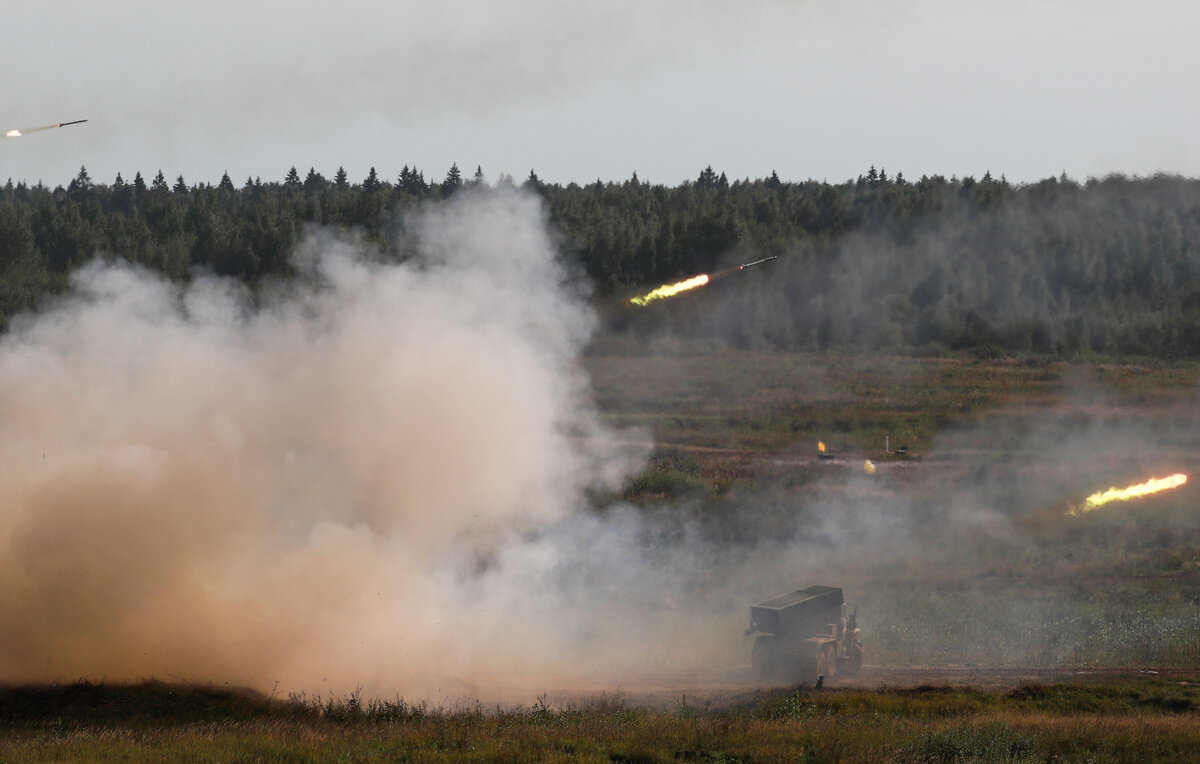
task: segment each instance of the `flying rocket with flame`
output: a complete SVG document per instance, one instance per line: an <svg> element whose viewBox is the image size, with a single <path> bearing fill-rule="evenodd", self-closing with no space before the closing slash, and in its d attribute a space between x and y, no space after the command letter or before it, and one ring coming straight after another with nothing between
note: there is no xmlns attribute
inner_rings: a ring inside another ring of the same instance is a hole
<svg viewBox="0 0 1200 764"><path fill-rule="evenodd" d="M31 133L73 125L87 122L87 119L77 120L57 123L30 128L13 129L6 132L4 138L14 138L23 136Z"/></svg>
<svg viewBox="0 0 1200 764"><path fill-rule="evenodd" d="M631 298L630 302L635 305L643 306L654 300L674 296L679 293L699 287L709 283L710 277L706 274L699 275L679 282L662 286L646 294Z"/></svg>
<svg viewBox="0 0 1200 764"><path fill-rule="evenodd" d="M705 285L717 279L737 271L744 270L777 259L777 255L729 268L711 275L707 274L701 274L679 282L664 285L648 293L634 297L629 300L634 305L643 306L655 300L673 296Z"/></svg>
<svg viewBox="0 0 1200 764"><path fill-rule="evenodd" d="M1145 482L1124 488L1111 488L1105 491L1095 493L1088 497L1082 505L1074 505L1068 510L1067 515L1078 516L1096 509L1112 501L1126 501L1184 485L1189 481L1186 474L1178 473L1159 479L1151 479Z"/></svg>

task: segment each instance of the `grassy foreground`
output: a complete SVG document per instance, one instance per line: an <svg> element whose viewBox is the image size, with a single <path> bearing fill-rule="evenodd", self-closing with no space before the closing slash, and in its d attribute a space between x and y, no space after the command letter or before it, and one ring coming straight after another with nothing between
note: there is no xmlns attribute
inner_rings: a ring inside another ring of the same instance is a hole
<svg viewBox="0 0 1200 764"><path fill-rule="evenodd" d="M0 761L388 762L392 761L735 762L766 761L846 762L1077 761L1189 761L1200 751L1200 673L1191 676L1129 678L1099 682L1026 685L997 692L935 686L901 689L758 692L731 707L716 709L685 705L663 713L628 707L620 699L605 695L584 706L555 709L540 703L524 709L469 707L446 709L349 697L322 702L302 699L276 700L246 692L150 683L133 686L80 685L0 689Z"/></svg>

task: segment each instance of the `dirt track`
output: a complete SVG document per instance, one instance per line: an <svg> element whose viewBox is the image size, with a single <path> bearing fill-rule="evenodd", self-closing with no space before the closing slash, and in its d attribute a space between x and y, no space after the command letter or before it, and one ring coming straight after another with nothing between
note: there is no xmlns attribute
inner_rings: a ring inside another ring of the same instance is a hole
<svg viewBox="0 0 1200 764"><path fill-rule="evenodd" d="M858 676L836 676L829 686L877 689L881 687L900 688L928 685L947 686L969 686L987 689L1012 689L1022 684L1160 676L1165 677L1199 676L1200 670L1179 668L1129 668L1073 667L1048 668L1018 667L865 667Z"/></svg>

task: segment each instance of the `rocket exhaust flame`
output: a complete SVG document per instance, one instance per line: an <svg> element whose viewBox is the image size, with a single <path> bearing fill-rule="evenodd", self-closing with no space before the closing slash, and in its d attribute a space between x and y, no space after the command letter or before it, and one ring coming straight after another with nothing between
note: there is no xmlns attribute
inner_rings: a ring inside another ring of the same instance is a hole
<svg viewBox="0 0 1200 764"><path fill-rule="evenodd" d="M1151 479L1146 482L1124 488L1118 488L1114 487L1102 492L1098 492L1088 497L1082 505L1073 505L1066 513L1072 516L1078 516L1096 509L1112 501L1126 501L1181 486L1187 483L1189 476L1179 473L1160 479Z"/></svg>
<svg viewBox="0 0 1200 764"><path fill-rule="evenodd" d="M4 137L9 138L21 137L27 134L52 129L59 128L71 125L84 123L88 121L87 119L62 122L30 128L13 129L6 132Z"/></svg>
<svg viewBox="0 0 1200 764"><path fill-rule="evenodd" d="M630 299L631 304L643 306L652 301L673 296L685 291L691 290L733 273L777 259L777 255L743 264L717 272L713 275L703 274L678 282L662 286L644 295L638 296Z"/></svg>
<svg viewBox="0 0 1200 764"><path fill-rule="evenodd" d="M644 295L632 298L630 302L636 305L643 306L655 300L674 296L682 292L697 288L709 283L710 277L705 273L676 283L662 286Z"/></svg>

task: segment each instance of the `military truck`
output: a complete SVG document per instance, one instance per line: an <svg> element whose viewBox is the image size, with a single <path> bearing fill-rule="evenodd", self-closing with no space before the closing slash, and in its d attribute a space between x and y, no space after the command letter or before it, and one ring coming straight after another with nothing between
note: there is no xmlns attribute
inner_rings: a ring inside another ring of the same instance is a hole
<svg viewBox="0 0 1200 764"><path fill-rule="evenodd" d="M750 608L750 626L746 634L760 633L753 645L751 659L756 678L760 680L818 685L840 673L855 674L861 669L863 654L862 643L858 640L857 608L847 617L842 588L815 585L768 600Z"/></svg>

